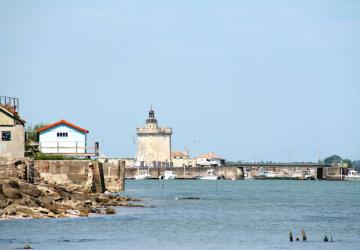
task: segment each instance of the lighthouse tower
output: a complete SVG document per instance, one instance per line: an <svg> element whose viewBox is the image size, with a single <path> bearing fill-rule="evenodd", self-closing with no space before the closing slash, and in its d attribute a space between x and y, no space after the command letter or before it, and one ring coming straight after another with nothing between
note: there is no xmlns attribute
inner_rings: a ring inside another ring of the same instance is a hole
<svg viewBox="0 0 360 250"><path fill-rule="evenodd" d="M162 167L167 167L172 166L171 161L171 142L172 128L162 128L158 126L157 120L155 117L155 113L151 107L145 126L141 128L137 128L138 144L136 159L136 166Z"/></svg>

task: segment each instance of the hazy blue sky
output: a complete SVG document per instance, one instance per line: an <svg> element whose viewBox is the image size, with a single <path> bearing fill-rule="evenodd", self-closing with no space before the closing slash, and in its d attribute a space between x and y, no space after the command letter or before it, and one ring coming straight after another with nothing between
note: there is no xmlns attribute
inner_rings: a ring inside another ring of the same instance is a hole
<svg viewBox="0 0 360 250"><path fill-rule="evenodd" d="M170 1L115 1L72 1L32 1L0 0L0 95L20 97L22 117L30 124L42 122L51 123L64 118L91 131L89 141L99 140L103 154L110 156L134 157L136 148L131 138L136 128L144 124L150 105L153 104L160 125L173 127L173 150L183 150L187 145L194 154L212 151L219 153L229 160L265 160L288 161L290 149L292 160L315 161L318 148L322 158L334 153L353 159L360 159L360 1L314 1L239 1L198 1L194 0Z"/></svg>

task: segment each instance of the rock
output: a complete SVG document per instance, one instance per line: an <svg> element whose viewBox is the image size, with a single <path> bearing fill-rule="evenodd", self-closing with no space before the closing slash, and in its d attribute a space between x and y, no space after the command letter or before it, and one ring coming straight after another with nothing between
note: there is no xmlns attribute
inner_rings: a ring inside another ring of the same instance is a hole
<svg viewBox="0 0 360 250"><path fill-rule="evenodd" d="M22 197L22 195L19 189L14 188L10 187L3 187L3 191L4 195L8 198L15 199L21 199Z"/></svg>
<svg viewBox="0 0 360 250"><path fill-rule="evenodd" d="M4 214L9 215L16 215L17 212L16 205L12 204L8 206L4 209Z"/></svg>
<svg viewBox="0 0 360 250"><path fill-rule="evenodd" d="M6 185L13 188L18 189L20 188L18 181L17 181L13 179L9 180L6 182Z"/></svg>
<svg viewBox="0 0 360 250"><path fill-rule="evenodd" d="M104 196L102 197L96 197L95 200L97 203L104 204L108 203L110 200L108 197Z"/></svg>
<svg viewBox="0 0 360 250"><path fill-rule="evenodd" d="M42 196L40 197L36 200L35 201L36 203L40 202L40 204L38 204L42 207L48 207L52 205L53 203L51 198L46 196Z"/></svg>
<svg viewBox="0 0 360 250"><path fill-rule="evenodd" d="M37 209L40 213L44 214L48 214L51 213L49 209L41 207L38 207Z"/></svg>
<svg viewBox="0 0 360 250"><path fill-rule="evenodd" d="M28 183L24 183L20 185L20 190L25 194L30 196L31 197L37 198L41 196L42 192L33 185L27 184Z"/></svg>
<svg viewBox="0 0 360 250"><path fill-rule="evenodd" d="M7 200L0 200L0 209L2 209L9 205L9 204Z"/></svg>
<svg viewBox="0 0 360 250"><path fill-rule="evenodd" d="M38 204L33 200L29 198L26 197L19 200L17 200L13 203L15 204L23 206L32 207L38 207Z"/></svg>
<svg viewBox="0 0 360 250"><path fill-rule="evenodd" d="M24 249L32 249L30 245L29 244L25 244L24 247Z"/></svg>
<svg viewBox="0 0 360 250"><path fill-rule="evenodd" d="M28 207L24 206L19 206L19 205L14 208L16 208L16 212L19 213L30 216L34 214L34 210Z"/></svg>
<svg viewBox="0 0 360 250"><path fill-rule="evenodd" d="M81 213L77 210L71 209L69 209L65 212L71 216L79 216L80 214Z"/></svg>
<svg viewBox="0 0 360 250"><path fill-rule="evenodd" d="M114 208L108 207L105 209L105 213L108 214L116 214L116 212Z"/></svg>

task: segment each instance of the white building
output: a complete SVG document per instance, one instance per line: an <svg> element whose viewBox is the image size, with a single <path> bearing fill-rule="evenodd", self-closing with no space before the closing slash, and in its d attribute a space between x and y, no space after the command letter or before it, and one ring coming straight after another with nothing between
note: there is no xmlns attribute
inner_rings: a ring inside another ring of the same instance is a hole
<svg viewBox="0 0 360 250"><path fill-rule="evenodd" d="M199 166L225 166L225 159L224 159L218 155L212 152L209 153L205 154L204 154L197 158L196 161L196 165Z"/></svg>
<svg viewBox="0 0 360 250"><path fill-rule="evenodd" d="M62 120L55 123L42 127L37 130L39 137L39 148L42 153L51 154L57 154L78 155L85 154L87 146L87 135L89 131L85 129L71 123L65 120Z"/></svg>

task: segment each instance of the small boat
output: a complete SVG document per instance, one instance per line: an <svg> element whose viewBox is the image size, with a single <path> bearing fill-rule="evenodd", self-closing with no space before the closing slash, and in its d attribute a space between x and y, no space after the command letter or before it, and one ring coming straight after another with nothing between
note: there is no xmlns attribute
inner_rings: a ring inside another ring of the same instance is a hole
<svg viewBox="0 0 360 250"><path fill-rule="evenodd" d="M196 177L196 179L203 180L216 180L220 179L220 177L215 175L214 172L214 170L212 169L209 170L208 169L205 176L200 176Z"/></svg>
<svg viewBox="0 0 360 250"><path fill-rule="evenodd" d="M149 173L148 170L139 170L137 175L135 175L135 179L137 180L141 180L148 179L152 177Z"/></svg>
<svg viewBox="0 0 360 250"><path fill-rule="evenodd" d="M258 175L257 176L257 177L264 178L272 178L278 176L273 172L275 171L268 170L261 168L260 167L260 171Z"/></svg>
<svg viewBox="0 0 360 250"><path fill-rule="evenodd" d="M360 181L360 176L356 170L351 170L349 171L347 176L345 176L345 180L348 181Z"/></svg>
<svg viewBox="0 0 360 250"><path fill-rule="evenodd" d="M164 175L159 176L159 179L172 180L177 178L177 176L174 171L166 171L165 170Z"/></svg>

